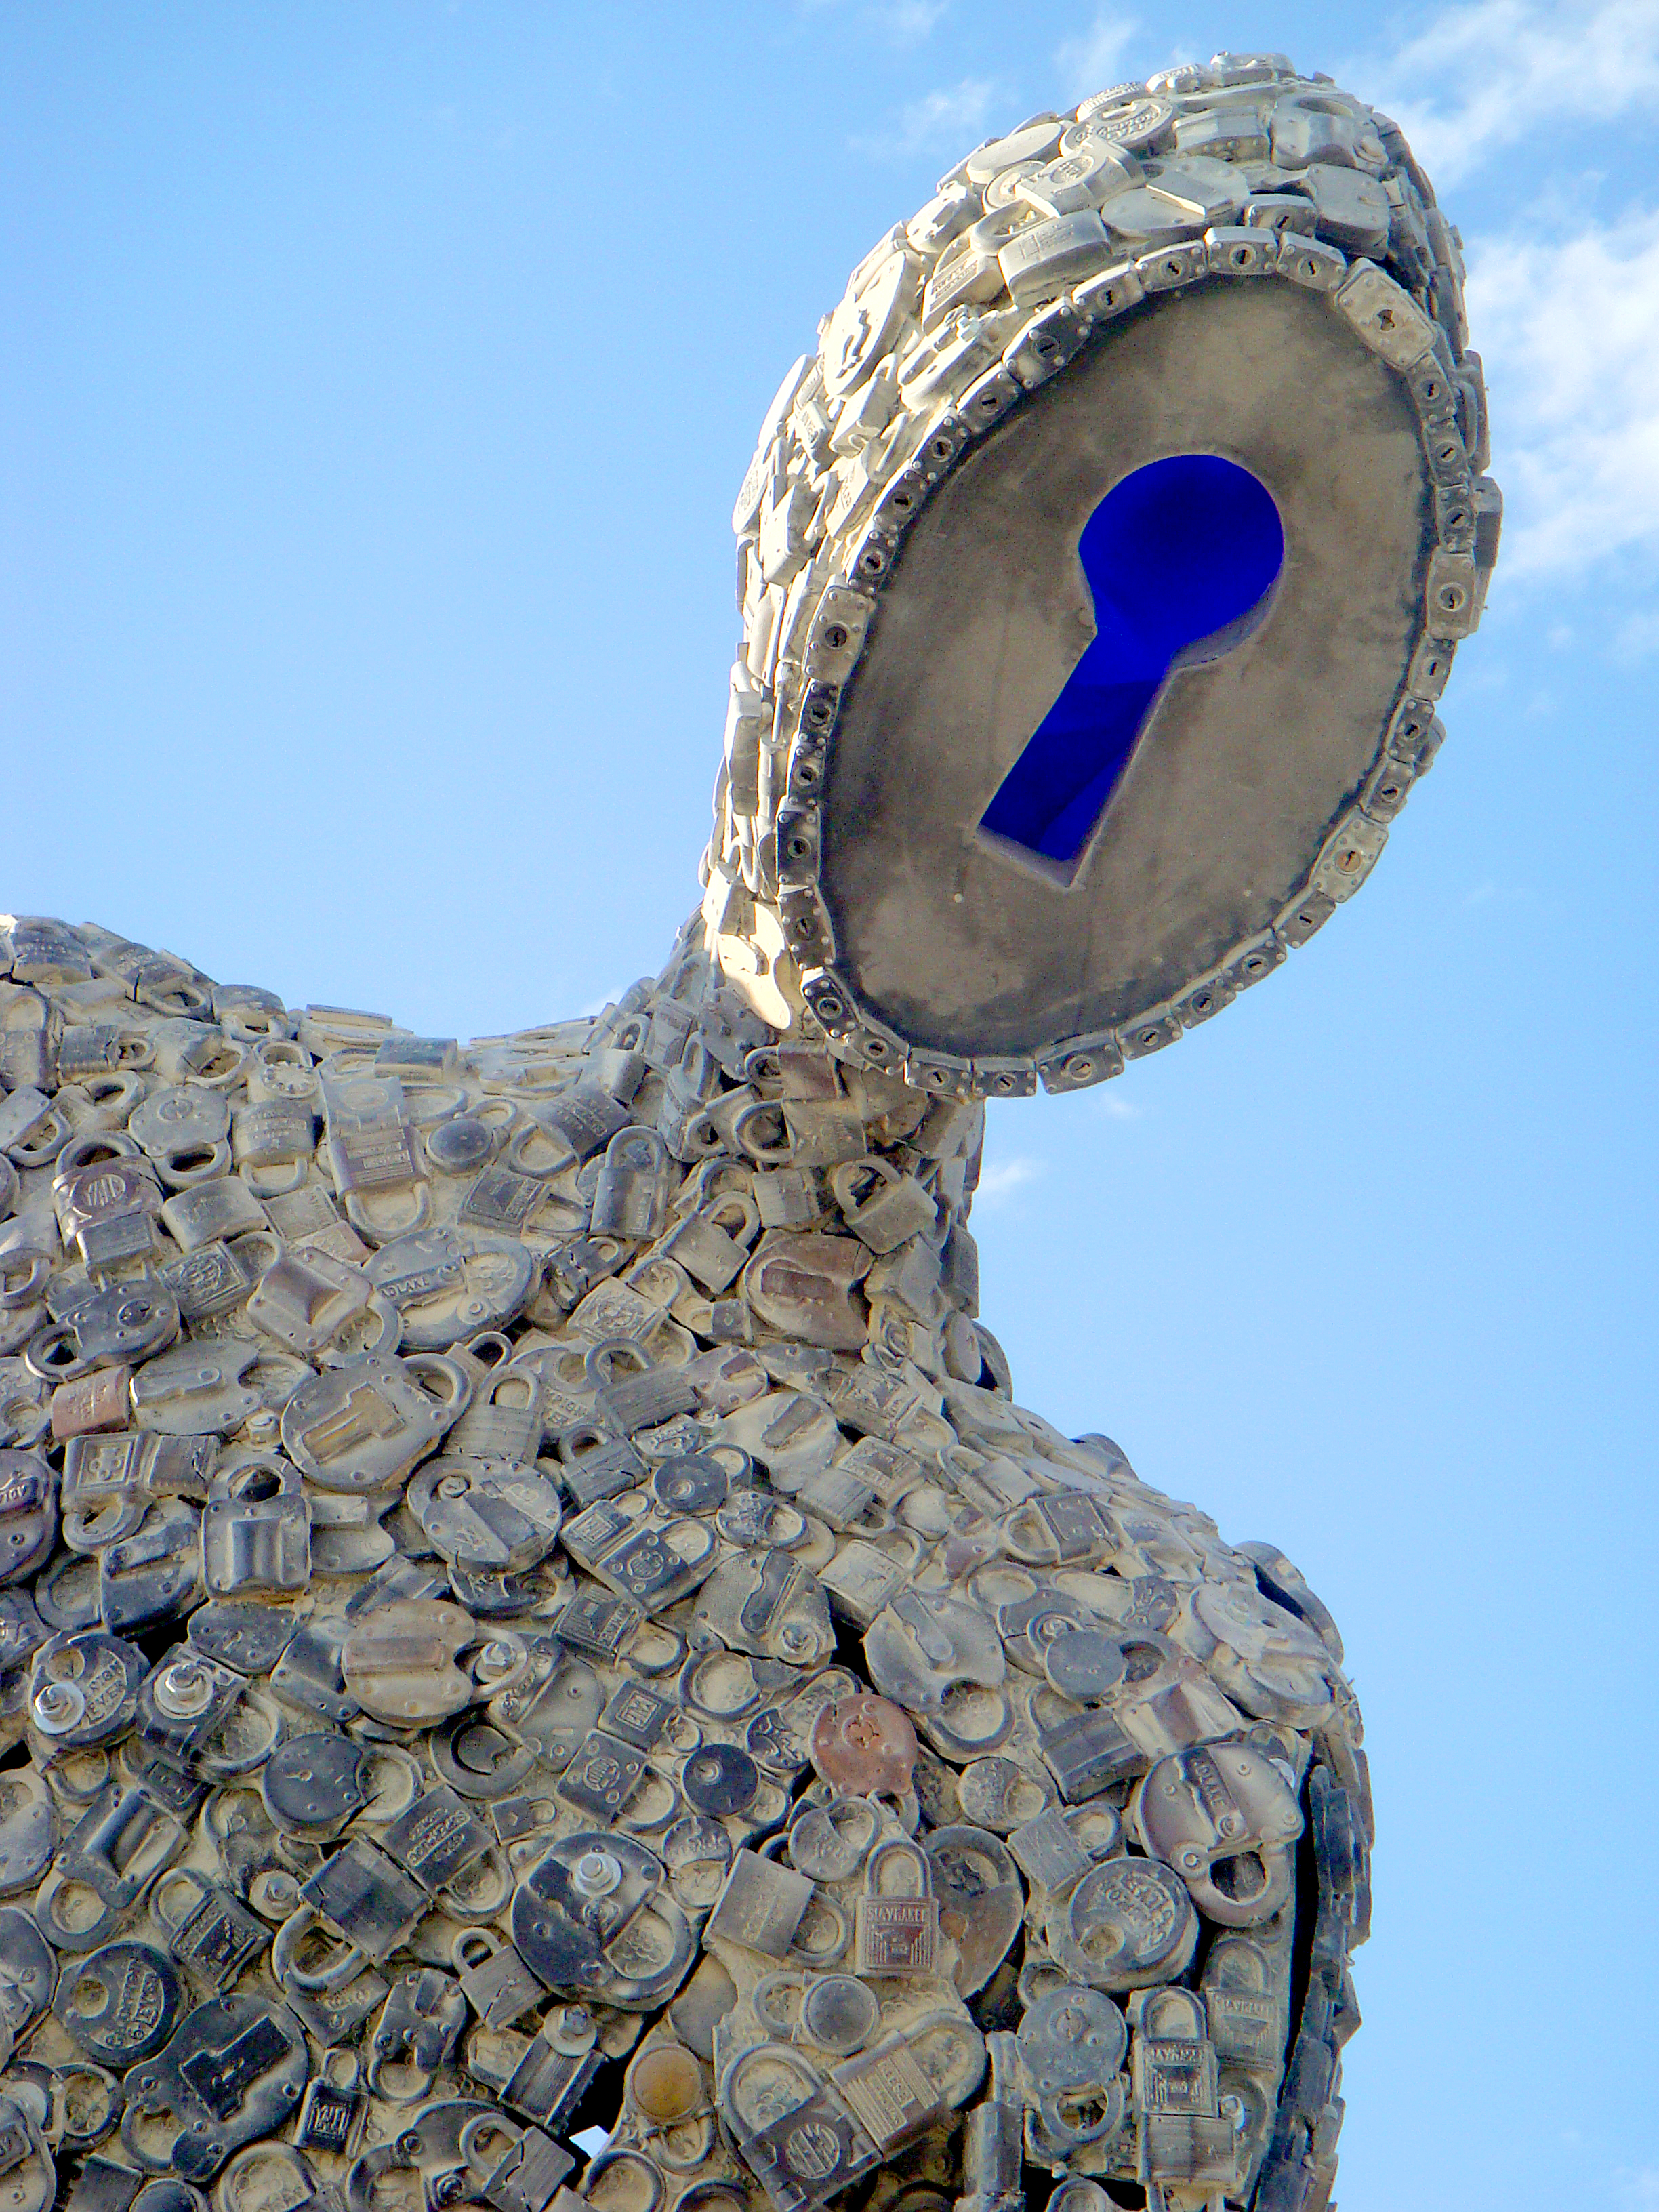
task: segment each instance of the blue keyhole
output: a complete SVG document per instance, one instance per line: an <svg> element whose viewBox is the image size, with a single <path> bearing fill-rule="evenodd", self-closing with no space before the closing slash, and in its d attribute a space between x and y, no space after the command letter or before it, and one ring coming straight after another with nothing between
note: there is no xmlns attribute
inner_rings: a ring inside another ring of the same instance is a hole
<svg viewBox="0 0 1659 2212"><path fill-rule="evenodd" d="M1005 777L981 820L981 830L1049 863L1047 872L1069 883L1115 793L1166 682L1177 669L1220 659L1260 625L1284 562L1284 534L1278 510L1268 490L1249 471L1220 457L1192 453L1148 463L1117 484L1095 508L1081 533L1078 549L1093 599L1097 635L1081 655L1060 694Z"/></svg>

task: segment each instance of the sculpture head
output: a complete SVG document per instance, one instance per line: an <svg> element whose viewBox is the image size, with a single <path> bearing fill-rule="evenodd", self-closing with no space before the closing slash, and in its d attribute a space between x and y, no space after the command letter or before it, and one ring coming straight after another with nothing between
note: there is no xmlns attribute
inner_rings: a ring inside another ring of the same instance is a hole
<svg viewBox="0 0 1659 2212"><path fill-rule="evenodd" d="M1206 1018L1306 939L1364 878L1443 734L1435 711L1456 642L1477 624L1496 551L1502 501L1489 477L1481 364L1467 345L1458 241L1394 124L1279 55L1220 56L1032 119L958 162L923 210L878 241L776 393L734 512L744 630L731 696L703 909L712 949L764 1018L932 1091L1006 1095L1097 1082Z"/></svg>

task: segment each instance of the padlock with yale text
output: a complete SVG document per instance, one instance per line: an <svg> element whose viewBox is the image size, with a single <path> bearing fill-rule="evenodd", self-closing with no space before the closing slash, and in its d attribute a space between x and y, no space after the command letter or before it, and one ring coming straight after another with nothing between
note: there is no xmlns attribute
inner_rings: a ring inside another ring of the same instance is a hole
<svg viewBox="0 0 1659 2212"><path fill-rule="evenodd" d="M1228 1739L1171 1754L1156 1762L1141 1784L1134 1799L1133 1820L1145 1850L1177 1869L1205 1916L1230 1927L1250 1926L1269 1918L1291 1898L1293 1883L1291 1847L1303 1831L1303 1817L1291 1788L1265 1753L1247 1741Z"/></svg>
<svg viewBox="0 0 1659 2212"><path fill-rule="evenodd" d="M864 1890L856 1900L854 1947L857 1973L876 1977L933 1973L939 1933L939 1905L933 1893L932 1867L923 1850L904 1838L891 1838L877 1846L866 1862Z"/></svg>

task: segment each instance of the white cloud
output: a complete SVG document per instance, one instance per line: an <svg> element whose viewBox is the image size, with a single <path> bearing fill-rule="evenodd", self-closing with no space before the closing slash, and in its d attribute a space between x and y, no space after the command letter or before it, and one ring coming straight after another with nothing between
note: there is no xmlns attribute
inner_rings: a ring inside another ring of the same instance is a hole
<svg viewBox="0 0 1659 2212"><path fill-rule="evenodd" d="M880 136L855 138L852 143L856 151L885 158L906 158L927 152L941 152L957 158L984 137L993 103L1003 96L993 80L967 77L952 86L939 88L903 106Z"/></svg>
<svg viewBox="0 0 1659 2212"><path fill-rule="evenodd" d="M872 3L859 10L859 21L884 34L892 44L902 47L919 44L928 36L948 11L951 0L872 0ZM809 15L821 13L841 4L841 0L800 0L801 12Z"/></svg>
<svg viewBox="0 0 1659 2212"><path fill-rule="evenodd" d="M1659 0L1477 0L1449 9L1384 58L1357 61L1338 75L1399 120L1428 173L1439 182L1466 175L1493 154L1535 136L1539 152L1579 161L1595 145L1571 126L1595 126L1649 107L1659 91Z"/></svg>
<svg viewBox="0 0 1659 2212"><path fill-rule="evenodd" d="M927 38L947 11L950 0L884 0L874 11L875 18L893 42L904 46L918 44Z"/></svg>
<svg viewBox="0 0 1659 2212"><path fill-rule="evenodd" d="M1498 447L1495 467L1509 505L1501 576L1510 580L1581 572L1605 556L1659 544L1659 210L1636 212L1603 228L1561 238L1535 228L1485 241L1470 251L1469 313L1491 387Z"/></svg>
<svg viewBox="0 0 1659 2212"><path fill-rule="evenodd" d="M1066 97L1078 101L1124 78L1123 56L1139 27L1135 20L1103 12L1097 14L1089 32L1061 43L1054 55Z"/></svg>
<svg viewBox="0 0 1659 2212"><path fill-rule="evenodd" d="M1006 1161L982 1170L975 1195L977 1203L994 1204L1012 1194L1014 1191L1040 1178L1044 1170L1043 1162L1027 1156L1016 1156Z"/></svg>
<svg viewBox="0 0 1659 2212"><path fill-rule="evenodd" d="M1613 2176L1618 2212L1659 2212L1659 2166L1650 2166L1638 2170L1621 2169Z"/></svg>
<svg viewBox="0 0 1659 2212"><path fill-rule="evenodd" d="M1100 1111L1109 1118L1126 1121L1139 1118L1143 1109L1129 1099L1122 1096L1115 1086L1102 1090L1097 1096Z"/></svg>

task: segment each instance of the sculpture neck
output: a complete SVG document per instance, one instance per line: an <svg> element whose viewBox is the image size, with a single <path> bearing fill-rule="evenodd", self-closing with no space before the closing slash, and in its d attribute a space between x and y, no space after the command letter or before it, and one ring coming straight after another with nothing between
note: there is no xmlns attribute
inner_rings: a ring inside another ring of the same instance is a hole
<svg viewBox="0 0 1659 2212"><path fill-rule="evenodd" d="M690 1315L693 1334L714 1345L750 1343L776 1370L795 1346L802 1370L851 1359L913 1378L931 1395L950 1382L1007 1389L1006 1362L978 1323L978 1255L966 1224L983 1140L982 1103L927 1096L896 1076L843 1066L819 1032L781 1032L764 1023L709 957L694 919L659 977L640 981L596 1018L585 1050L594 1080L627 1105L635 1132L650 1132L639 1163L665 1185L668 1223L634 1264L674 1267L687 1279L672 1310ZM594 1193L593 1234L621 1217L602 1188Z"/></svg>

